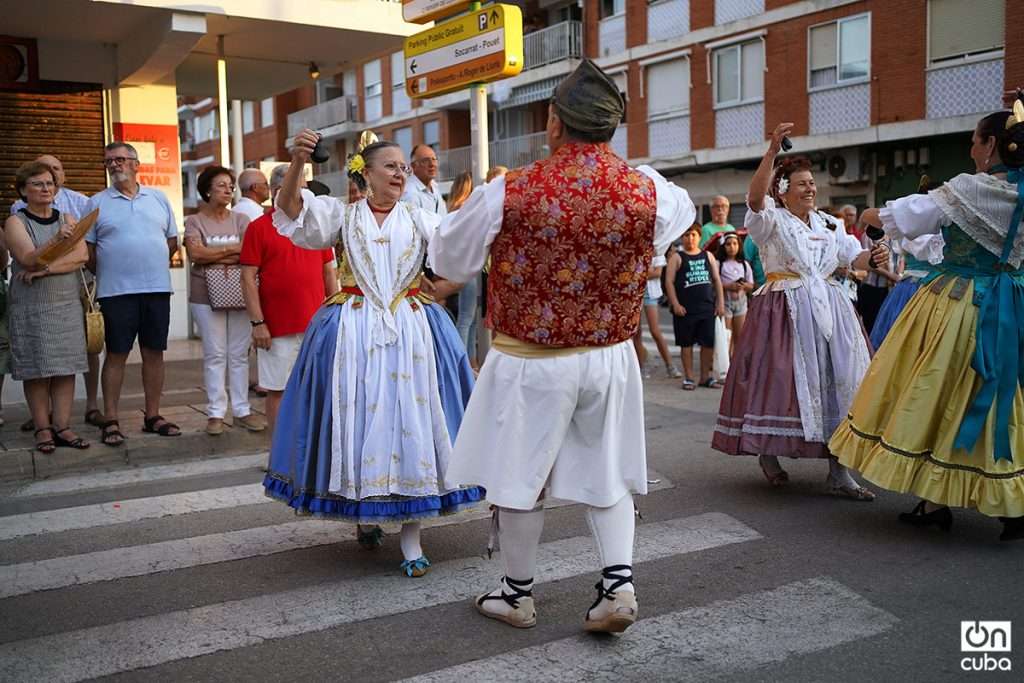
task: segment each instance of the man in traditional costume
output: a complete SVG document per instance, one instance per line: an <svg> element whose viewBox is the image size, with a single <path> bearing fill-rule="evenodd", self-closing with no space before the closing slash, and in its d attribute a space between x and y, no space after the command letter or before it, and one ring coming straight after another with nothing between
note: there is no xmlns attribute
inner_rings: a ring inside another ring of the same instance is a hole
<svg viewBox="0 0 1024 683"><path fill-rule="evenodd" d="M585 504L603 565L597 600L585 616L586 630L620 633L637 619L637 605L631 572L634 520L631 493L647 493L642 382L631 338L639 323L648 268L654 253L663 254L696 215L688 194L649 168L632 169L607 145L623 115L623 101L613 80L587 59L556 90L548 112L547 135L551 156L477 188L456 216L447 218L428 249L434 270L446 278L462 283L479 273L489 253L488 311L495 338L467 408L446 475L449 485L479 484L500 513L499 538L506 571L499 588L476 599L477 609L484 615L524 629L536 624L532 587L544 514L540 501L545 494Z"/></svg>

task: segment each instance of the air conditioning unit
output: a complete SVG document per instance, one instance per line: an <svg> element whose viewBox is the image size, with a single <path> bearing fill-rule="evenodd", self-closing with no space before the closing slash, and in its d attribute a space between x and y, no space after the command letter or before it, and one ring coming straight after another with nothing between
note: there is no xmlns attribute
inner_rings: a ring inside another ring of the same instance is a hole
<svg viewBox="0 0 1024 683"><path fill-rule="evenodd" d="M833 185L843 185L861 182L868 180L868 171L867 164L859 149L854 148L834 152L829 154L827 158L826 167L829 177L829 183Z"/></svg>

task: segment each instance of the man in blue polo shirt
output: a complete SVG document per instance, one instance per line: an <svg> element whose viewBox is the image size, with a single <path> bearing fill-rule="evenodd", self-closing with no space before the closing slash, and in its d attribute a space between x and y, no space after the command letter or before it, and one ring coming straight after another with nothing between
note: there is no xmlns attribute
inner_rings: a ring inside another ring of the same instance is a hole
<svg viewBox="0 0 1024 683"><path fill-rule="evenodd" d="M140 185L137 181L139 162L137 151L125 142L113 142L105 146L104 161L112 186L90 198L88 211L99 208L99 217L86 236L89 253L89 268L96 273L98 286L97 295L104 316L106 356L102 371L102 386L106 421L102 426L102 442L111 446L121 445L125 438L118 425L118 406L127 358L138 336L140 346L145 404L144 431L170 436L181 435L178 426L164 419L159 413L164 377L163 353L167 345L171 297L170 257L178 250L178 232L172 208L166 196L158 190Z"/></svg>

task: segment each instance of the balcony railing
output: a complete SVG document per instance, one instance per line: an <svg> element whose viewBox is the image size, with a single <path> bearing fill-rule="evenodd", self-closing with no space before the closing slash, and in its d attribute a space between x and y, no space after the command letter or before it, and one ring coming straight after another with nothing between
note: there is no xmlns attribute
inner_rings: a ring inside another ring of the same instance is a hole
<svg viewBox="0 0 1024 683"><path fill-rule="evenodd" d="M548 152L545 131L527 135L492 141L489 145L489 162L491 167L500 165L510 168L521 167L546 156ZM439 176L441 180L451 180L461 172L471 172L472 164L472 147L461 147L439 151Z"/></svg>
<svg viewBox="0 0 1024 683"><path fill-rule="evenodd" d="M311 107L292 113L288 115L288 136L292 137L304 128L316 130L339 124L358 120L358 105L355 96L341 96Z"/></svg>
<svg viewBox="0 0 1024 683"><path fill-rule="evenodd" d="M524 35L524 70L537 68L569 58L580 58L582 53L582 22L576 21L566 21Z"/></svg>

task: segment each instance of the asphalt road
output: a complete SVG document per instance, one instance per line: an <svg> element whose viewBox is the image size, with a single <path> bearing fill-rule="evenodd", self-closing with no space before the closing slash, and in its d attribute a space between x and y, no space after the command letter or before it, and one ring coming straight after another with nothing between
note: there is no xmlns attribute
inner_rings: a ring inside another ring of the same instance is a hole
<svg viewBox="0 0 1024 683"><path fill-rule="evenodd" d="M881 491L875 503L859 503L825 496L825 462L787 462L793 482L782 491L769 488L753 458L727 457L708 448L719 391L703 389L688 393L657 373L647 384L648 454L656 490L641 500L635 574L642 620L622 637L592 637L581 634L582 615L593 599L598 567L581 507L561 504L547 511L536 594L539 622L535 629L519 631L475 615L469 596L488 588L501 573L501 562L482 558L490 524L483 513L424 530L424 546L434 566L423 580L400 577L397 536L373 553L359 549L349 527L297 517L259 493L261 454L43 481L5 489L0 510L0 680L249 681L257 680L426 681L920 681L1023 680L1024 630L1005 654L1011 672L963 672L961 620L1002 620L1024 628L1024 543L998 543L999 522L968 511L956 511L952 532L906 528L895 521L898 513L913 507L913 499Z"/></svg>

